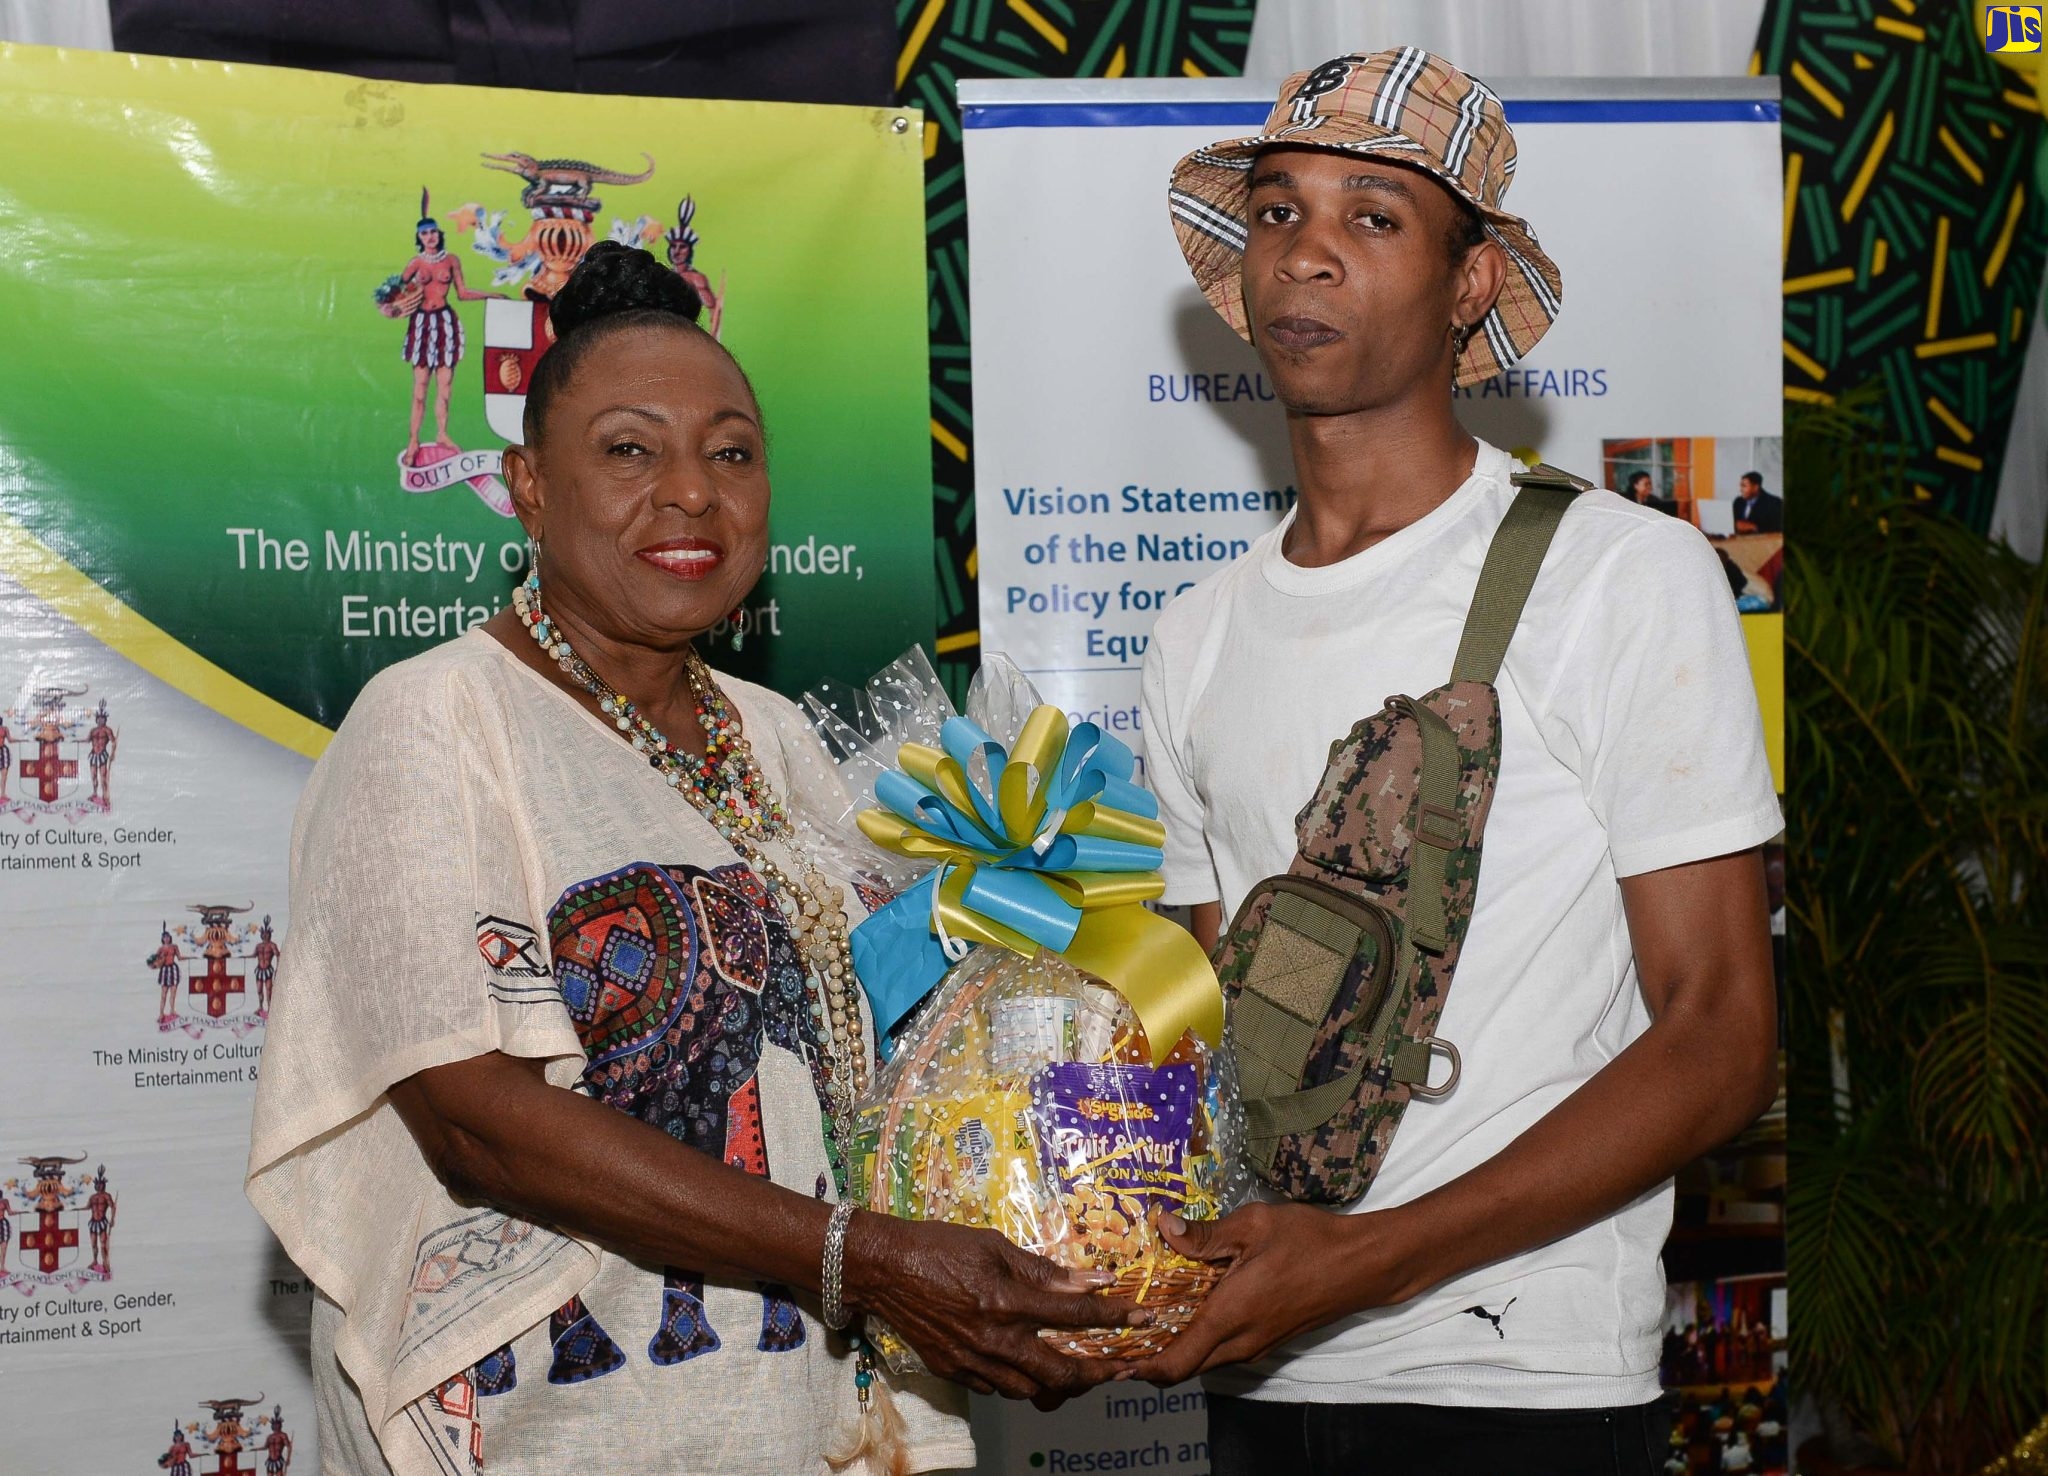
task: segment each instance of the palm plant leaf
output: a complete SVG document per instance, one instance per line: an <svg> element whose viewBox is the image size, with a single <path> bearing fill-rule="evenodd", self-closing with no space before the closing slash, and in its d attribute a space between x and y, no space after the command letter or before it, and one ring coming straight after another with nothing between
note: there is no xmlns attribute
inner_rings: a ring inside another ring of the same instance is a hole
<svg viewBox="0 0 2048 1476"><path fill-rule="evenodd" d="M1803 493L1787 557L1788 906L1791 916L1788 1232L1794 1366L1805 1385L1888 1441L1916 1472L1970 1471L2032 1425L2048 1402L2048 1185L2048 811L2048 575L1913 498L1863 394L1829 407L1787 405L1787 483Z"/></svg>

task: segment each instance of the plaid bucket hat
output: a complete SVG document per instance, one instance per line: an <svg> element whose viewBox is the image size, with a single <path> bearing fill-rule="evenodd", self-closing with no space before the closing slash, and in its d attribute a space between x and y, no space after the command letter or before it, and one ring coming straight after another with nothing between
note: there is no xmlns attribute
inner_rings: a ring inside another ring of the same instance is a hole
<svg viewBox="0 0 2048 1476"><path fill-rule="evenodd" d="M1455 383L1467 387L1492 377L1527 355L1555 319L1561 303L1562 277L1526 221L1501 208L1516 168L1516 146L1500 100L1486 85L1422 49L1409 48L1340 57L1287 78L1262 133L1201 148L1183 158L1172 173L1168 204L1181 249L1202 292L1225 321L1247 342L1252 338L1242 291L1241 266L1248 233L1247 204L1252 167L1259 150L1276 145L1308 146L1398 162L1427 173L1480 213L1489 236L1505 250L1511 266L1498 299L1460 355Z"/></svg>

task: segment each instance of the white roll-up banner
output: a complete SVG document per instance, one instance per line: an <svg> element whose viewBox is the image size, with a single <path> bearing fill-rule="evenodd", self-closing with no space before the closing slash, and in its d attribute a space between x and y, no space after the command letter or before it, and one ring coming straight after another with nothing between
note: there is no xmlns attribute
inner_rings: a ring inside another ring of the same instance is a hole
<svg viewBox="0 0 2048 1476"><path fill-rule="evenodd" d="M1193 284L1168 220L1167 178L1176 160L1198 145L1259 132L1278 89L1272 80L962 82L969 216L981 649L1014 657L1048 700L1142 747L1139 672L1157 613L1181 590L1222 567L1283 516L1296 494L1282 411L1253 351L1216 316ZM1782 497L1781 267L1784 229L1776 78L1497 81L1520 152L1507 206L1528 219L1564 274L1564 311L1529 359L1460 397L1459 414L1470 430L1532 463L1541 459L1620 492L1646 470L1651 494L1700 527L1721 548L1750 644L1774 770L1782 777L1782 532L1735 519L1739 478L1754 470ZM1195 1473L1209 1469L1201 1394L1116 1384L1049 1414L983 1403L983 1471L1030 1476L1132 1470Z"/></svg>

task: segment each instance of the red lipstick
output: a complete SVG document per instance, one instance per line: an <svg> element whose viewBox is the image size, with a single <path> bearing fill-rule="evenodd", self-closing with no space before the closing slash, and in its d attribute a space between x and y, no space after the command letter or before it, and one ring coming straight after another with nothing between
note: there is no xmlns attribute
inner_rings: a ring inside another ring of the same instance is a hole
<svg viewBox="0 0 2048 1476"><path fill-rule="evenodd" d="M704 579L719 566L724 556L723 547L715 541L694 537L684 537L664 541L636 550L636 557L674 577L692 581Z"/></svg>

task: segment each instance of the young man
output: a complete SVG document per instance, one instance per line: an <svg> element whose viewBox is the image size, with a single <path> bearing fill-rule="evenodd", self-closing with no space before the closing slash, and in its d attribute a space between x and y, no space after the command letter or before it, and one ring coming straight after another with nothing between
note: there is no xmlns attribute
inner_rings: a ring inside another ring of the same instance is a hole
<svg viewBox="0 0 2048 1476"><path fill-rule="evenodd" d="M1743 643L1713 550L1694 528L1606 491L1585 491L1566 512L1500 674L1503 751L1470 930L1438 1032L1463 1052L1462 1082L1442 1100L1411 1103L1374 1186L1349 1212L1258 1202L1211 1225L1167 1226L1186 1252L1231 1266L1187 1333L1137 1374L1167 1383L1211 1368L1212 1467L1218 1476L1345 1470L1384 1476L1536 1476L1661 1470L1656 1401L1672 1172L1755 1117L1774 1095L1774 1002L1760 845L1781 828ZM1412 50L1341 58L1288 80L1265 134L1196 151L1175 170L1171 206L1185 255L1212 305L1255 345L1287 413L1301 500L1284 524L1166 610L1154 633L1143 685L1148 768L1169 828L1166 900L1190 904L1205 942L1253 884L1293 859L1296 812L1314 791L1332 743L1396 692L1417 696L1447 680L1487 545L1514 496L1511 459L1459 427L1450 391L1493 375L1528 351L1556 314L1562 281L1525 223L1501 209L1516 150L1495 95L1434 56Z"/></svg>
<svg viewBox="0 0 2048 1476"><path fill-rule="evenodd" d="M1774 533L1783 531L1782 499L1764 490L1762 475L1754 470L1742 475L1734 512L1738 532Z"/></svg>

